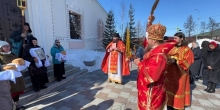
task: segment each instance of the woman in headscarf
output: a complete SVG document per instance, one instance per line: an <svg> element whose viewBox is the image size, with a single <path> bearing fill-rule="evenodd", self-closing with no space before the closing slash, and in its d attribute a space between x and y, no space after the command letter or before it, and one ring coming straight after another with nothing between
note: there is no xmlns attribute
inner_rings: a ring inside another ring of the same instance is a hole
<svg viewBox="0 0 220 110"><path fill-rule="evenodd" d="M11 95L13 99L15 107L18 108L17 105L18 100L19 102L19 96L24 93L25 87L25 85L23 77L22 76L17 78L16 79L16 83L10 81L11 91ZM12 52L11 54L10 47L10 46L8 42L2 41L0 43L0 61L1 65L5 65L10 63L17 58Z"/></svg>
<svg viewBox="0 0 220 110"><path fill-rule="evenodd" d="M202 55L199 45L199 43L194 41L193 43L192 41L192 48L191 48L193 52L194 56L194 61L191 65L189 69L190 69L190 84L194 84L194 80L195 76L197 76L199 74L201 65Z"/></svg>
<svg viewBox="0 0 220 110"><path fill-rule="evenodd" d="M10 42L12 42L12 53L13 53L18 57L22 57L22 53L24 46L28 44L29 43L29 39L32 37L33 37L31 28L30 27L29 23L24 23L24 26L22 27L18 30L12 32L10 36Z"/></svg>
<svg viewBox="0 0 220 110"><path fill-rule="evenodd" d="M203 73L203 79L208 81L207 88L204 90L207 91L209 93L215 93L215 89L217 85L217 83L220 83L220 56L219 58L220 54L220 49L219 45L216 42L212 41L214 42L210 42L209 47L203 57L204 70Z"/></svg>
<svg viewBox="0 0 220 110"><path fill-rule="evenodd" d="M23 54L23 58L28 61L31 62L31 63L28 69L29 71L29 72L31 79L32 84L35 92L39 92L41 88L42 89L44 89L48 87L44 85L49 82L47 74L47 67L45 67L45 63L46 59L40 60L39 61L37 57L33 57L30 53L30 50L34 48L39 48L41 47L37 45L38 43L37 44L37 39L34 37L33 37L29 39L29 45L27 45L24 49ZM37 68L36 63L40 62L44 65L42 67L38 67ZM45 54L44 52L43 54Z"/></svg>
<svg viewBox="0 0 220 110"><path fill-rule="evenodd" d="M11 89L10 82L9 80L0 80L0 104L1 110L12 110L13 106L13 105L10 89ZM0 48L2 48L6 44L4 41L0 41ZM0 71L2 71L2 66L0 63L1 69L0 67Z"/></svg>
<svg viewBox="0 0 220 110"><path fill-rule="evenodd" d="M65 55L65 53L64 49L60 43L60 42L59 40L55 40L55 43L53 47L52 47L50 52L52 57L53 57L54 71L54 77L58 78L57 79L57 81L61 81L62 79L66 79L66 77L62 76L65 74L65 70L64 65L65 59L59 58L61 59L57 58L56 59L57 54L61 54L58 56Z"/></svg>

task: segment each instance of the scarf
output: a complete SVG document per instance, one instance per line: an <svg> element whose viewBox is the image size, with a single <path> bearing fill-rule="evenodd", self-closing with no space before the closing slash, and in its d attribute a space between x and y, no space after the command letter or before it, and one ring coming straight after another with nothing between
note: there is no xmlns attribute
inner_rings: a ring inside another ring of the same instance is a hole
<svg viewBox="0 0 220 110"><path fill-rule="evenodd" d="M7 52L1 52L2 55L11 54L11 51Z"/></svg>

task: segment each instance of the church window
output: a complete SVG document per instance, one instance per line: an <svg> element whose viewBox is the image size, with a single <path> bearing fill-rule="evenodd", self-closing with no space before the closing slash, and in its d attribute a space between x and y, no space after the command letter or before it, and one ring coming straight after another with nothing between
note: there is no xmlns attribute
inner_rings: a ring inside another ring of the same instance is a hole
<svg viewBox="0 0 220 110"><path fill-rule="evenodd" d="M69 11L69 18L70 32L70 38L73 39L81 39L81 34L82 30L81 25L81 16L80 15L73 12Z"/></svg>

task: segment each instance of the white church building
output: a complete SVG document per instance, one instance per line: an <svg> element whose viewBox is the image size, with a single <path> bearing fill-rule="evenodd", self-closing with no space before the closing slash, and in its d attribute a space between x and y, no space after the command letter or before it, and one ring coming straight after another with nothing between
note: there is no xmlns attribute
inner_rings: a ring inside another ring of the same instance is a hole
<svg viewBox="0 0 220 110"><path fill-rule="evenodd" d="M105 21L107 17L107 13L97 0L26 0L27 2L26 4L27 8L25 11L25 22L28 22L33 32L32 33L38 40L38 44L43 47L49 56L50 49L53 45L55 39L59 39L64 49L102 49L101 43L102 45L101 40L104 29ZM18 9L15 4L17 0L0 0L1 2L5 2L7 4L8 8L6 6L5 11L9 11L7 9L14 6L14 9ZM12 29L7 33L9 33L16 29ZM11 24L13 23L8 23Z"/></svg>
<svg viewBox="0 0 220 110"><path fill-rule="evenodd" d="M37 37L39 41L39 45L43 46L47 52L48 52L53 44L55 39L60 39L62 46L66 49L97 49L102 48L100 40L104 29L104 24L107 16L107 12L104 9L98 2L97 0L28 0L27 9L25 13L26 15L26 21L29 22L31 27L33 31L33 35Z"/></svg>

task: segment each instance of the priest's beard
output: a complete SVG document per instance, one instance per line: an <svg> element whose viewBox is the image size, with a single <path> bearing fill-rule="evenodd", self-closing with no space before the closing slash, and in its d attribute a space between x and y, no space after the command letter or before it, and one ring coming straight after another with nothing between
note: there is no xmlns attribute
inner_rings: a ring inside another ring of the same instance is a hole
<svg viewBox="0 0 220 110"><path fill-rule="evenodd" d="M144 53L145 53L149 52L152 48L153 47L148 44L146 48L144 49Z"/></svg>
<svg viewBox="0 0 220 110"><path fill-rule="evenodd" d="M113 43L117 43L118 41L118 39L113 39Z"/></svg>

